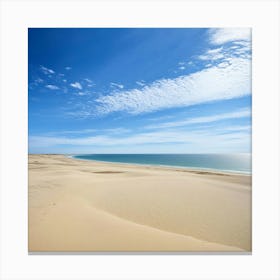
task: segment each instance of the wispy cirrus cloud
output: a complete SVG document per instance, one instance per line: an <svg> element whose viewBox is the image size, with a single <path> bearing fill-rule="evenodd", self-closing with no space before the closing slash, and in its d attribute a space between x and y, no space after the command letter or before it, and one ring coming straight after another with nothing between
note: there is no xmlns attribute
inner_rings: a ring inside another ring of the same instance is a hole
<svg viewBox="0 0 280 280"><path fill-rule="evenodd" d="M74 82L76 83L71 83L70 86L74 88L82 90L80 89L82 89L82 85L78 82Z"/></svg>
<svg viewBox="0 0 280 280"><path fill-rule="evenodd" d="M80 82L66 83L70 79L61 78L57 80L61 82L54 86L54 77L45 88L53 89L64 88L66 92L69 86L80 91L71 93L74 95L79 96L87 96L74 108L68 108L73 111L68 115L86 118L105 115L116 112L122 112L134 115L153 112L170 108L184 107L216 101L225 100L242 97L251 93L250 29L244 28L216 28L210 30L207 34L210 45L206 51L195 57L195 61L179 61L177 68L179 70L185 70L188 65L199 63L203 65L202 69L196 72L174 78L156 80L150 83L146 83L142 80L135 82L140 87L128 90L124 90L124 85L110 82L111 91L109 94L100 92L96 95L91 94L90 88L93 84L92 80L85 78ZM51 69L41 66L41 70L46 74L54 74L55 72ZM72 68L68 66L64 69L69 70ZM231 44L222 45L229 42Z"/></svg>
<svg viewBox="0 0 280 280"><path fill-rule="evenodd" d="M112 82L110 84L111 87L116 87L120 89L123 89L124 87L124 85Z"/></svg>
<svg viewBox="0 0 280 280"><path fill-rule="evenodd" d="M230 112L213 115L208 115L201 117L193 117L185 120L164 122L158 125L152 126L141 126L141 129L134 129L122 127L118 127L105 129L87 129L63 131L54 132L47 135L32 135L29 139L30 146L34 148L51 147L63 147L67 150L69 146L88 147L106 151L110 148L115 149L117 146L118 152L121 149L133 151L125 148L138 145L151 150L154 145L160 144L161 147L167 147L171 150L163 150L173 152L174 142L178 148L180 145L184 151L189 150L193 152L208 152L210 147L212 152L221 152L237 151L241 146L244 151L250 149L250 144L251 127L246 120L242 126L238 121L236 125L231 125L227 126L218 124L217 122L223 120L246 118L251 116L250 108L242 108L238 110ZM155 121L163 121L166 119L157 119ZM204 151L202 147L206 147Z"/></svg>
<svg viewBox="0 0 280 280"><path fill-rule="evenodd" d="M85 96L89 94L86 92L78 92L77 95L81 96Z"/></svg>
<svg viewBox="0 0 280 280"><path fill-rule="evenodd" d="M43 73L47 75L50 74L54 74L55 72L55 71L49 68L42 66L40 66L40 68Z"/></svg>
<svg viewBox="0 0 280 280"><path fill-rule="evenodd" d="M146 113L168 108L194 105L213 101L230 99L244 96L250 94L251 90L251 85L250 81L251 75L251 62L247 59L233 57L226 67L214 66L189 75L181 76L174 79L164 79L158 80L148 85L141 89L135 89L107 95L95 100L98 104L96 109L99 114L106 114L114 112L123 111L132 114Z"/></svg>
<svg viewBox="0 0 280 280"><path fill-rule="evenodd" d="M145 86L145 82L143 80L141 81L136 81L136 84L140 86Z"/></svg>
<svg viewBox="0 0 280 280"><path fill-rule="evenodd" d="M93 83L94 82L90 79L86 78L84 78L85 81L89 83Z"/></svg>
<svg viewBox="0 0 280 280"><path fill-rule="evenodd" d="M125 136L122 134L117 137L115 135L103 134L94 136L76 137L69 137L29 136L29 145L35 148L62 146L66 145L69 146L79 146L98 147L98 151L102 147L119 147L117 148L139 145L152 145L159 144L164 145L175 144L180 145L185 148L192 148L192 151L203 152L202 146L211 147L213 151L218 151L225 150L229 153L229 149L235 148L239 146L250 146L250 127L246 127L238 126L235 130L233 126L226 134L224 129L198 130L165 130L140 133Z"/></svg>
<svg viewBox="0 0 280 280"><path fill-rule="evenodd" d="M216 65L219 63L224 63L230 64L232 60L232 59L237 57L241 59L243 59L250 60L251 58L251 52L250 54L251 47L250 43L246 42L240 43L242 42L238 42L233 44L233 46L225 48L209 49L202 54L197 57L199 60L206 61L210 63L209 65L212 66L213 64Z"/></svg>
<svg viewBox="0 0 280 280"><path fill-rule="evenodd" d="M219 45L230 42L237 41L251 41L251 29L249 28L212 28L214 29L210 29L209 34L210 42L214 45Z"/></svg>
<svg viewBox="0 0 280 280"><path fill-rule="evenodd" d="M209 123L225 120L232 119L237 119L241 118L250 117L251 115L251 110L248 108L244 108L239 110L238 111L220 114L207 116L202 117L190 118L184 120L167 122L161 123L159 124L146 126L145 128L153 129L158 128L163 128L180 127L188 125L196 124Z"/></svg>
<svg viewBox="0 0 280 280"><path fill-rule="evenodd" d="M36 78L34 82L38 84L45 82L44 81L44 80L40 78L37 78L37 80Z"/></svg>
<svg viewBox="0 0 280 280"><path fill-rule="evenodd" d="M82 134L80 135L87 134L91 134L96 132L99 130L95 129L87 128L88 129L71 130L62 130L50 132L45 133L43 136L47 137L52 136L71 135L73 135Z"/></svg>
<svg viewBox="0 0 280 280"><path fill-rule="evenodd" d="M60 88L58 86L54 85L46 85L45 87L51 90L57 90Z"/></svg>
<svg viewBox="0 0 280 280"><path fill-rule="evenodd" d="M66 135L67 137L73 135L73 136L77 135L81 136L78 138L82 138L86 137L83 135L102 135L102 136L121 135L126 134L132 132L130 129L121 127L117 127L113 128L104 128L99 129L93 128L89 128L74 130L63 130L47 132L42 135L35 137L41 137L62 138L60 137ZM62 137L63 140L65 138L63 137ZM85 136L88 137L90 136Z"/></svg>
<svg viewBox="0 0 280 280"><path fill-rule="evenodd" d="M88 78L87 78L82 79L86 82L87 87L91 88L91 87L95 86L95 84L92 80Z"/></svg>
<svg viewBox="0 0 280 280"><path fill-rule="evenodd" d="M207 50L204 54L198 56L198 59L203 60L214 60L223 59L224 57L223 50L222 48L219 48L215 49L211 49Z"/></svg>
<svg viewBox="0 0 280 280"><path fill-rule="evenodd" d="M207 62L202 70L187 75L183 75L173 79L161 79L153 82L140 89L125 90L115 93L104 95L95 100L97 104L95 112L101 115L116 112L125 112L131 114L138 114L152 112L168 108L181 107L200 104L214 101L231 99L240 97L251 94L251 62L250 49L251 30L247 28L217 28L209 30L208 39L211 45L221 45L218 47L210 48L196 58ZM183 62L179 62L179 69L184 71L185 67ZM229 42L232 44L224 46L222 45Z"/></svg>

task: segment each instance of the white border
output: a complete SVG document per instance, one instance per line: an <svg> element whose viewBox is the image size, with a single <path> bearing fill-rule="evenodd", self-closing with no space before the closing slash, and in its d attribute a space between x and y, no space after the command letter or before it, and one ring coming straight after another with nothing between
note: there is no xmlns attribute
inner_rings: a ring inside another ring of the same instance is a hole
<svg viewBox="0 0 280 280"><path fill-rule="evenodd" d="M1 247L0 279L157 279L279 279L279 232L279 135L279 48L279 1L211 1L170 1L50 1L0 0L1 8L1 141ZM27 248L27 27L94 27L229 27L233 26L253 28L253 255L93 255L28 255Z"/></svg>

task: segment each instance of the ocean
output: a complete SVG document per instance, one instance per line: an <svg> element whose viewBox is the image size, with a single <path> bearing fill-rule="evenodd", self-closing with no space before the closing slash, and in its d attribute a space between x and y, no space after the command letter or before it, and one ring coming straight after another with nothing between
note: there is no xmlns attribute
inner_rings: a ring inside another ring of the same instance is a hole
<svg viewBox="0 0 280 280"><path fill-rule="evenodd" d="M78 159L121 163L133 164L150 165L165 166L186 168L204 170L222 171L238 173L242 173L251 174L251 154L84 154L82 155L74 155L73 157Z"/></svg>

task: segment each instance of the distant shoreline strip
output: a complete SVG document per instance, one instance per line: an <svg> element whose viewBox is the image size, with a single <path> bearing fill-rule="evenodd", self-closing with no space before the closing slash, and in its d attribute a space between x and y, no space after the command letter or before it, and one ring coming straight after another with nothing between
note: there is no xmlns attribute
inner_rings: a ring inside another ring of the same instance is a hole
<svg viewBox="0 0 280 280"><path fill-rule="evenodd" d="M65 154L66 157L79 160L97 162L115 164L138 166L147 167L164 167L172 169L179 169L183 171L198 172L221 173L225 174L227 173L237 175L246 175L251 176L253 172L246 171L242 171L232 170L222 169L206 168L202 167L198 168L198 167L187 166L183 166L171 165L163 164L149 163L151 164L145 163L134 163L130 162L102 160L81 158L80 155L69 155Z"/></svg>

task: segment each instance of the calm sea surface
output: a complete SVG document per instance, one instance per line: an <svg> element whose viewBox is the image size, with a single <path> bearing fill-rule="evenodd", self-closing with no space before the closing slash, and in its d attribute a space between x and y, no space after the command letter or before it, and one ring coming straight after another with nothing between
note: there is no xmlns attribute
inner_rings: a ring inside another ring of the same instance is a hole
<svg viewBox="0 0 280 280"><path fill-rule="evenodd" d="M224 171L244 173L251 174L251 154L86 154L82 155L76 155L72 157L85 160L90 160L110 162L127 163L137 164L166 166L179 167L191 168L196 169L202 169Z"/></svg>

